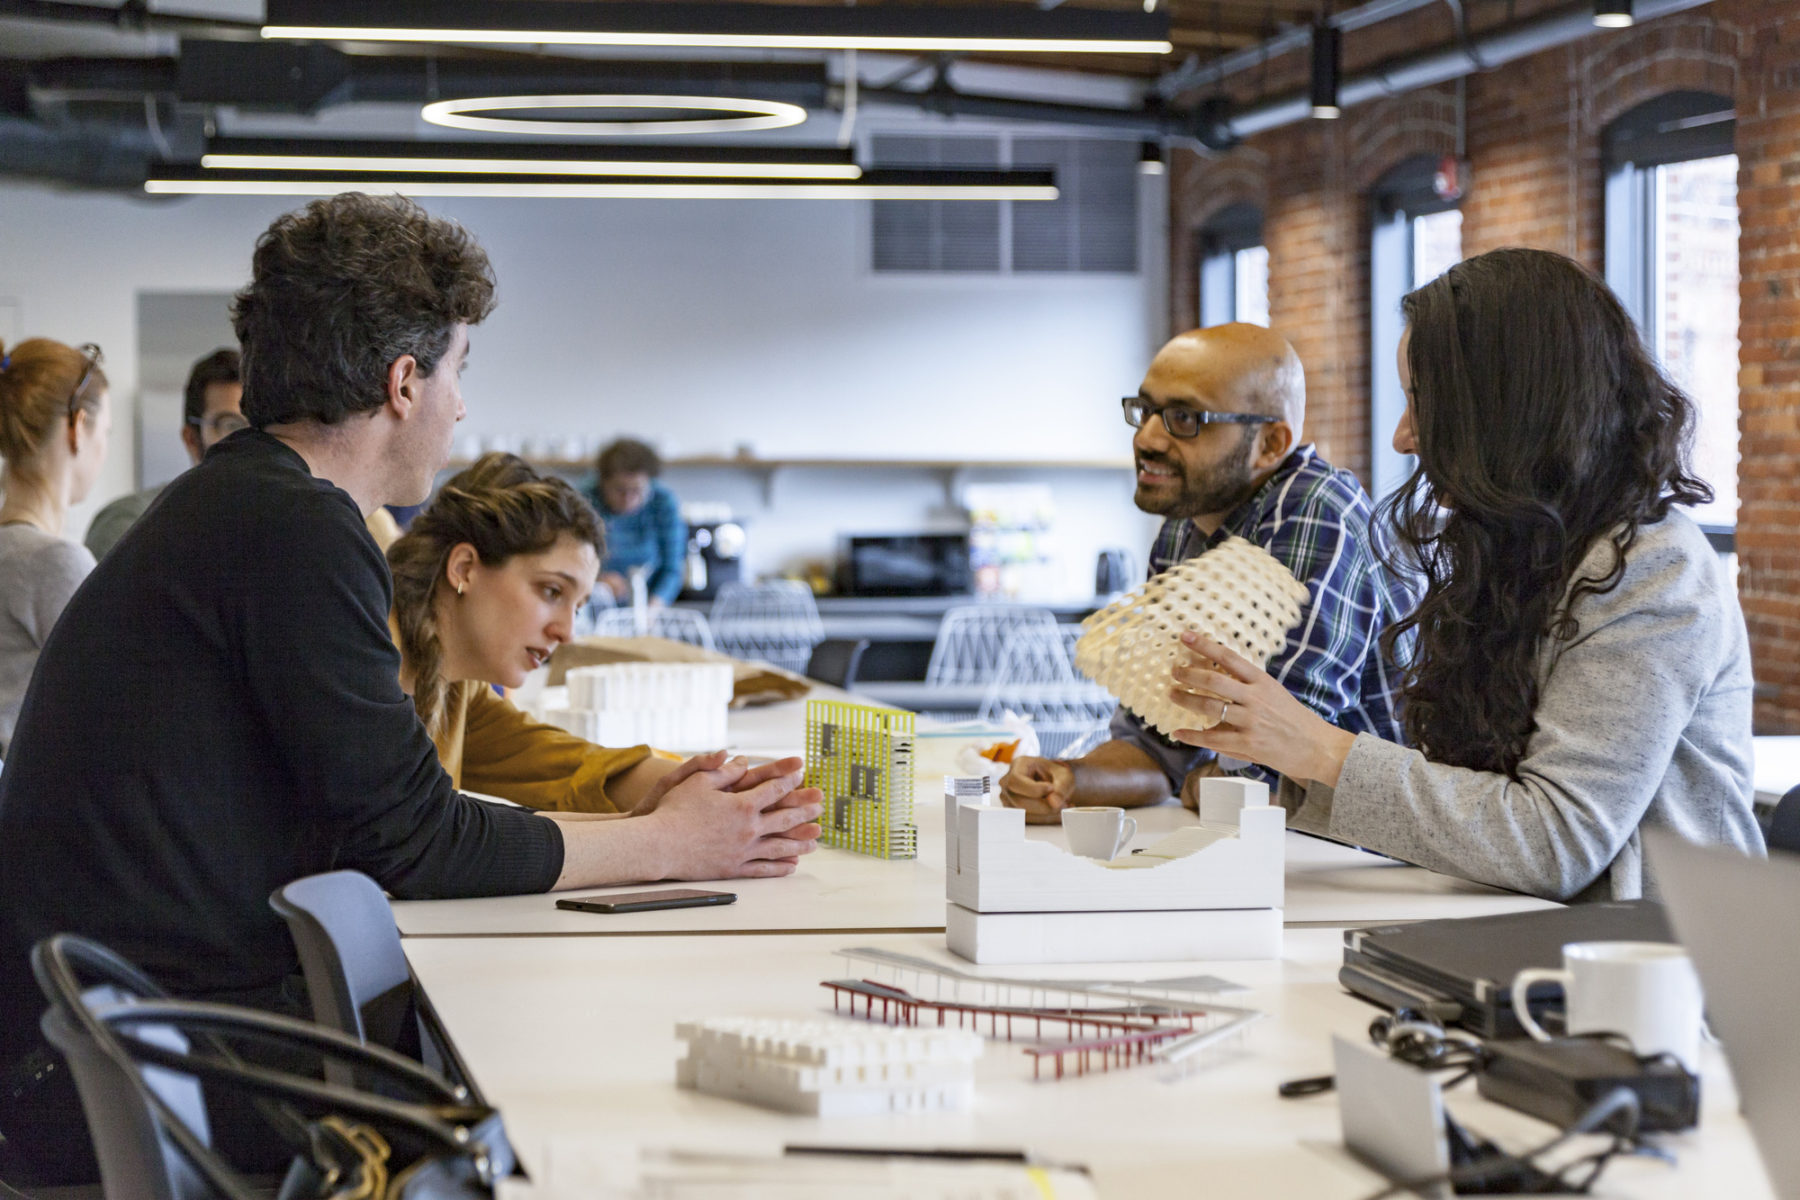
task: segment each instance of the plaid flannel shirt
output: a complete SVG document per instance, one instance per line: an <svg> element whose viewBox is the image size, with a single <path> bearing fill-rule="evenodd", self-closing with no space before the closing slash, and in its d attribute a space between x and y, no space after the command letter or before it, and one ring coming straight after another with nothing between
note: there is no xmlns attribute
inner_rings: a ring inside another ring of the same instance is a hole
<svg viewBox="0 0 1800 1200"><path fill-rule="evenodd" d="M1309 444L1297 448L1264 484L1226 517L1210 538L1185 519L1165 520L1151 551L1149 574L1154 575L1238 535L1263 547L1307 586L1311 599L1285 645L1268 663L1267 671L1299 699L1339 728L1404 743L1396 711L1397 674L1382 657L1377 640L1386 626L1411 609L1415 599L1379 562L1372 543L1372 502L1353 473L1330 467ZM1110 724L1113 738L1134 743L1155 759L1178 794L1188 774L1216 758L1212 752L1171 741L1121 707ZM1220 757L1220 770L1268 782L1273 792L1278 776L1258 765Z"/></svg>

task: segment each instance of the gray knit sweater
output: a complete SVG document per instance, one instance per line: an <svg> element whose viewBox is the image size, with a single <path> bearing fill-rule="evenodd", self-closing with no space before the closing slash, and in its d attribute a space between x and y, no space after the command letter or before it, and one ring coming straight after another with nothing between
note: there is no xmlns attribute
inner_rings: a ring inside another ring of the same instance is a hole
<svg viewBox="0 0 1800 1200"><path fill-rule="evenodd" d="M1642 856L1641 827L1667 828L1688 840L1762 853L1763 841L1752 811L1752 677L1745 625L1734 590L1700 529L1684 514L1641 528L1616 589L1582 597L1572 609L1580 628L1573 641L1546 647L1540 665L1540 698L1518 777L1432 763L1421 753L1365 734L1357 737L1334 789L1315 783L1302 796L1288 787L1291 826L1346 841L1442 872L1559 900L1629 899L1657 893ZM1617 557L1609 539L1602 539L1584 560L1578 575L1602 576Z"/></svg>
<svg viewBox="0 0 1800 1200"><path fill-rule="evenodd" d="M50 535L35 527L23 523L0 525L0 755L9 747L24 695L41 648L71 596L95 564L94 556L80 544Z"/></svg>

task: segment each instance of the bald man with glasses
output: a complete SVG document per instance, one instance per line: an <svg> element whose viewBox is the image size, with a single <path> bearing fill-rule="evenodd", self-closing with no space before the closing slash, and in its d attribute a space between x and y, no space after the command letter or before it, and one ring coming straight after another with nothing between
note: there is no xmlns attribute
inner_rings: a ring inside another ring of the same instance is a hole
<svg viewBox="0 0 1800 1200"><path fill-rule="evenodd" d="M1137 395L1122 399L1125 421L1133 430L1137 507L1165 519L1149 556L1153 575L1237 535L1264 547L1306 585L1312 599L1267 669L1297 697L1343 729L1402 741L1393 701L1400 681L1377 644L1383 630L1412 607L1412 599L1378 560L1371 538L1372 501L1354 475L1329 464L1301 439L1305 414L1305 379L1299 358L1284 337L1260 326L1238 323L1191 331L1171 340L1152 361ZM1020 758L1000 783L1002 800L1035 822L1054 823L1068 805L1141 806L1177 793L1192 808L1197 780L1217 773L1265 780L1276 793L1280 781L1264 769L1169 740L1121 707L1112 721L1111 739L1077 761Z"/></svg>

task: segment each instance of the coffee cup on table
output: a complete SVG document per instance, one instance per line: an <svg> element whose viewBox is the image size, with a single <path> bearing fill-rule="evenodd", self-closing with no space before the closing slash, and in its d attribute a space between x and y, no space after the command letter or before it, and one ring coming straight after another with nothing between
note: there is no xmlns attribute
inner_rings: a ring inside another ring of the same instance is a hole
<svg viewBox="0 0 1800 1200"><path fill-rule="evenodd" d="M1512 1009L1526 1031L1540 1042L1551 1038L1531 1016L1527 1003L1530 987L1539 982L1560 982L1565 995L1565 1032L1570 1035L1617 1034L1628 1038L1638 1056L1672 1054L1688 1072L1696 1072L1703 1011L1702 991L1690 958L1681 947L1666 943L1616 941L1571 943L1564 946L1562 969L1531 968L1520 972L1512 984Z"/></svg>
<svg viewBox="0 0 1800 1200"><path fill-rule="evenodd" d="M1106 860L1114 858L1136 834L1137 826L1135 819L1125 816L1123 808L1100 806L1067 807L1061 811L1061 822L1072 851L1081 856Z"/></svg>

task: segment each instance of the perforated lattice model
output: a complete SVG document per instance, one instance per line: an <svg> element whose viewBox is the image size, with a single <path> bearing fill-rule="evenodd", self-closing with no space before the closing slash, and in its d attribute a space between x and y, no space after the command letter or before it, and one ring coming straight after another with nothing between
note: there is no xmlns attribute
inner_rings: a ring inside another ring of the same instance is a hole
<svg viewBox="0 0 1800 1200"><path fill-rule="evenodd" d="M882 858L915 858L918 837L913 808L914 713L814 698L806 704L806 785L823 791L826 810L821 823L821 843Z"/></svg>
<svg viewBox="0 0 1800 1200"><path fill-rule="evenodd" d="M1121 704L1161 732L1211 727L1217 720L1177 705L1169 697L1172 669L1190 656L1180 640L1182 632L1196 631L1222 643L1261 667L1285 643L1287 631L1298 623L1309 593L1277 559L1248 540L1233 537L1208 552L1178 564L1086 619L1076 649L1076 667L1120 699Z"/></svg>

